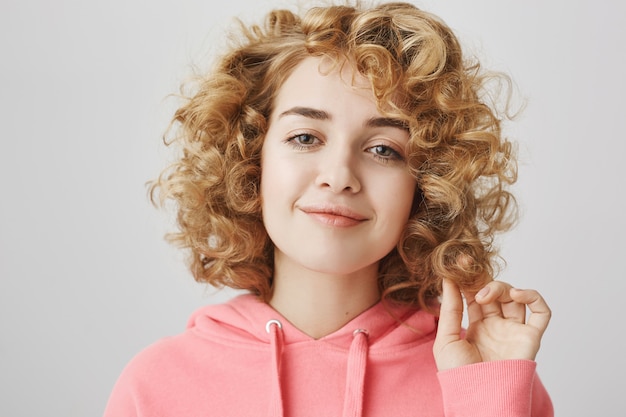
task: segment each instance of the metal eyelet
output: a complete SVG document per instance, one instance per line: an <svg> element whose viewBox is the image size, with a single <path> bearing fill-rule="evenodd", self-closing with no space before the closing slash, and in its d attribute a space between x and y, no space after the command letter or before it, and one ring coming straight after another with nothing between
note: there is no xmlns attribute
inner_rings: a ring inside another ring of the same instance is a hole
<svg viewBox="0 0 626 417"><path fill-rule="evenodd" d="M359 333L363 333L366 335L364 336L369 336L369 332L365 329L362 329L361 328L354 330L353 335L354 336L355 336Z"/></svg>
<svg viewBox="0 0 626 417"><path fill-rule="evenodd" d="M275 319L271 319L273 320L269 320L266 324L265 329L267 333L270 333L270 327L271 325L275 325L278 326L279 329L282 329L282 325L281 322Z"/></svg>

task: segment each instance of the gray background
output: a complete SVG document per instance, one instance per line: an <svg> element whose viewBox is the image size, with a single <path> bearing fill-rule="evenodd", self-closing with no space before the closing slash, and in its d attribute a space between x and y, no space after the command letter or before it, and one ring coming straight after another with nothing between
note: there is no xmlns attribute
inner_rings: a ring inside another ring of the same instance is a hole
<svg viewBox="0 0 626 417"><path fill-rule="evenodd" d="M234 15L253 20L280 1L232 0L215 5L213 1L153 1L3 0L0 6L0 202L0 416L99 416L120 370L137 351L163 336L180 332L194 308L226 299L233 293L218 293L194 283L184 266L181 254L161 239L172 223L169 213L156 210L147 202L145 182L156 176L169 158L160 140L174 106L167 98L195 64L202 67L224 38L222 30ZM624 200L625 49L626 31L623 6L611 1L423 1L414 3L441 16L458 34L467 48L483 57L485 66L510 72L527 102L526 112L506 131L520 143L520 180L516 188L523 214L520 225L502 240L508 267L500 277L518 286L539 288L555 312L538 359L540 373L553 398L558 416L623 415L623 376L626 371L622 299L625 292L623 260L626 204Z"/></svg>

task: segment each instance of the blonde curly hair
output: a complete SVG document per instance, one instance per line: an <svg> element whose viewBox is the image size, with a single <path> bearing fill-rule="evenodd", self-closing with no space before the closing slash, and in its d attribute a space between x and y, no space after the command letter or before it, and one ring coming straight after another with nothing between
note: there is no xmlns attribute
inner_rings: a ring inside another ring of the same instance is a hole
<svg viewBox="0 0 626 417"><path fill-rule="evenodd" d="M511 226L516 217L516 201L507 189L516 179L517 169L511 142L502 137L501 124L504 119L490 102L488 86L493 79L509 80L505 75L484 72L477 61L465 59L458 40L448 26L437 17L405 2L395 2L366 7L359 4L315 7L300 15L288 10L272 10L261 25L240 25L237 41L209 73L198 78L171 122L175 135L168 145L177 144L183 152L149 187L154 203L176 202L178 231L168 235L168 239L190 251L189 265L196 281L248 290L267 301L272 293L273 247L262 222L260 198L260 156L274 99L280 86L302 60L310 56L326 56L338 62L350 61L370 81L380 109L406 122L410 133L408 166L417 183L416 198L406 229L394 250L381 260L379 284L383 298L424 307L440 294L441 278L452 278L461 288L475 290L493 278L498 265L494 237Z"/></svg>

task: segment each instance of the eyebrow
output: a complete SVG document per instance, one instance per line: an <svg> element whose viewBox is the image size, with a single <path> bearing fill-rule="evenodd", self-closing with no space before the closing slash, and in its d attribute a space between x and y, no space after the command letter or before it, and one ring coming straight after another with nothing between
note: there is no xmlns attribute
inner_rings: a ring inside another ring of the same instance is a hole
<svg viewBox="0 0 626 417"><path fill-rule="evenodd" d="M279 118L289 115L298 115L317 120L329 120L331 119L330 115L326 112L322 110L315 109L307 107L301 107L297 106L289 109L283 112L279 116Z"/></svg>
<svg viewBox="0 0 626 417"><path fill-rule="evenodd" d="M328 120L332 119L331 115L325 111L307 107L295 106L281 113L278 117L281 118L290 115L297 115L317 120ZM386 117L372 117L366 121L365 126L368 127L390 127L405 130L409 130L408 124L404 121L398 119Z"/></svg>
<svg viewBox="0 0 626 417"><path fill-rule="evenodd" d="M393 118L385 117L375 117L370 119L366 122L366 126L371 127L391 127L403 130L409 130L408 123L402 120Z"/></svg>

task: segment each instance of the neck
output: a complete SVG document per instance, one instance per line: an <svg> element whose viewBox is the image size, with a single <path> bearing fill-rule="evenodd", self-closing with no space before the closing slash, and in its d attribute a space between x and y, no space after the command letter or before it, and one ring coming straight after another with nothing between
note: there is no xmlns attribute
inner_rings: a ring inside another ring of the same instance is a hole
<svg viewBox="0 0 626 417"><path fill-rule="evenodd" d="M374 264L356 272L344 275L323 273L314 271L276 259L274 275L274 287L270 305L300 330L315 339L321 338L338 330L354 318L378 302L380 295L378 287L378 265Z"/></svg>

